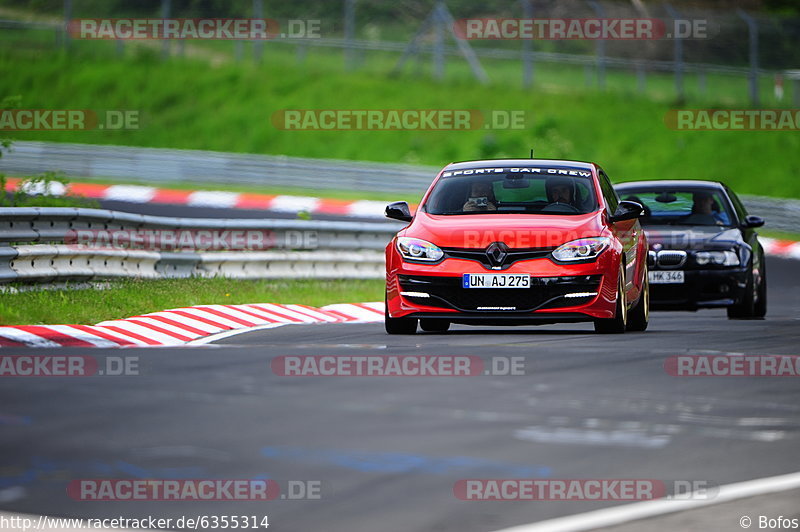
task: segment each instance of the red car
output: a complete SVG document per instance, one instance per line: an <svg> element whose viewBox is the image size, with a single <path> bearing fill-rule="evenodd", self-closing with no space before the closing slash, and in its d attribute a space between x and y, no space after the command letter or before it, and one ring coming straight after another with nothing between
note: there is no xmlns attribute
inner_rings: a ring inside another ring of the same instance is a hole
<svg viewBox="0 0 800 532"><path fill-rule="evenodd" d="M385 327L388 334L415 334L418 322L424 332L445 332L452 323L475 325L512 325L592 321L596 332L613 333L645 330L648 324L649 298L646 238L638 220L644 209L636 202L620 201L604 171L594 163L559 160L513 159L460 162L448 165L436 176L413 217L406 202L394 202L386 208L386 217L411 223L395 235L386 248L386 304Z"/></svg>

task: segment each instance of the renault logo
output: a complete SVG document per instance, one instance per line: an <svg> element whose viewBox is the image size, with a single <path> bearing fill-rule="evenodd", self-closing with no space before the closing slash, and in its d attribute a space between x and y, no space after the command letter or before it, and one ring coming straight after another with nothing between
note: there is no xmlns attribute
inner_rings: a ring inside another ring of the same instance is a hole
<svg viewBox="0 0 800 532"><path fill-rule="evenodd" d="M486 248L486 255L491 265L496 266L502 266L508 255L508 246L502 242L493 242Z"/></svg>

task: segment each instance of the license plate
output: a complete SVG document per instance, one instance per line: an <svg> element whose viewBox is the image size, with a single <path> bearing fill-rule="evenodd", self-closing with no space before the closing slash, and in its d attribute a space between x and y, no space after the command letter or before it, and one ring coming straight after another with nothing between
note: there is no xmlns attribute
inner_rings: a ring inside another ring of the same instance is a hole
<svg viewBox="0 0 800 532"><path fill-rule="evenodd" d="M680 284L684 283L684 271L649 271L649 282L653 284Z"/></svg>
<svg viewBox="0 0 800 532"><path fill-rule="evenodd" d="M463 288L530 288L530 276L521 274L463 274L462 281Z"/></svg>

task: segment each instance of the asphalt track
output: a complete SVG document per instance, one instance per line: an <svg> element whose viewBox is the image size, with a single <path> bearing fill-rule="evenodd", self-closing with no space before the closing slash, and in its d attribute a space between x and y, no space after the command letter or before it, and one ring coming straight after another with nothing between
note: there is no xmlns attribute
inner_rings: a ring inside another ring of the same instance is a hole
<svg viewBox="0 0 800 532"><path fill-rule="evenodd" d="M568 515L623 503L547 501L478 502L457 500L452 491L455 481L473 478L616 478L702 481L723 484L799 471L797 451L800 446L800 380L788 377L670 377L663 368L664 359L671 355L736 353L797 355L800 342L800 289L796 261L769 258L769 307L766 321L727 321L722 310L693 313L653 313L648 332L615 336L594 335L586 324L501 329L457 327L448 334L384 335L381 324L302 325L248 332L205 346L90 351L91 356L139 356L139 375L56 378L4 378L0 384L0 510L74 517L172 517L206 515L269 515L270 531L486 531ZM101 478L200 478L300 480L322 481L321 499L256 502L88 502L69 499L65 489L70 479ZM463 355L524 357L525 375L456 377L282 377L271 372L270 361L280 355ZM3 354L87 354L87 350L4 349ZM722 516L704 530L739 530L737 520ZM675 530L674 521L649 530Z"/></svg>

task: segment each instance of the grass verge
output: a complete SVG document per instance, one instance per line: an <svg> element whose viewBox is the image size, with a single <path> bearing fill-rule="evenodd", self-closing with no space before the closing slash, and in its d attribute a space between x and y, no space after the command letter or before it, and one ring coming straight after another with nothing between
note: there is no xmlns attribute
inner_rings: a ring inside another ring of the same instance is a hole
<svg viewBox="0 0 800 532"><path fill-rule="evenodd" d="M71 289L41 290L0 294L0 325L69 324L94 324L106 320L116 319L173 308L197 305L267 303L321 305L346 302L383 301L383 279L371 280L239 280L216 278L208 279L194 278L189 279L139 280L129 279L111 282L106 289Z"/></svg>
<svg viewBox="0 0 800 532"><path fill-rule="evenodd" d="M740 193L800 198L800 181L790 178L800 172L800 138L795 131L674 131L665 126L664 114L672 108L741 107L710 90L718 98L713 102L691 99L681 102L620 91L587 89L580 82L549 89L543 81L530 91L497 75L493 85L484 86L458 74L458 62L442 83L409 72L390 78L386 62L379 68L344 74L337 56L315 50L299 63L292 48L266 47L262 65L225 63L210 68L207 61L189 58L162 61L152 55L98 56L77 48L69 55L46 49L20 46L0 49L0 70L15 74L0 77L0 95L20 95L25 108L57 109L134 110L141 114L137 130L15 131L16 140L40 140L280 154L294 156L427 164L438 167L455 160L526 156L533 146L538 157L592 160L602 164L613 180L684 178L724 180ZM287 109L473 109L525 112L525 125L521 129L423 130L285 130L272 122L275 112Z"/></svg>

